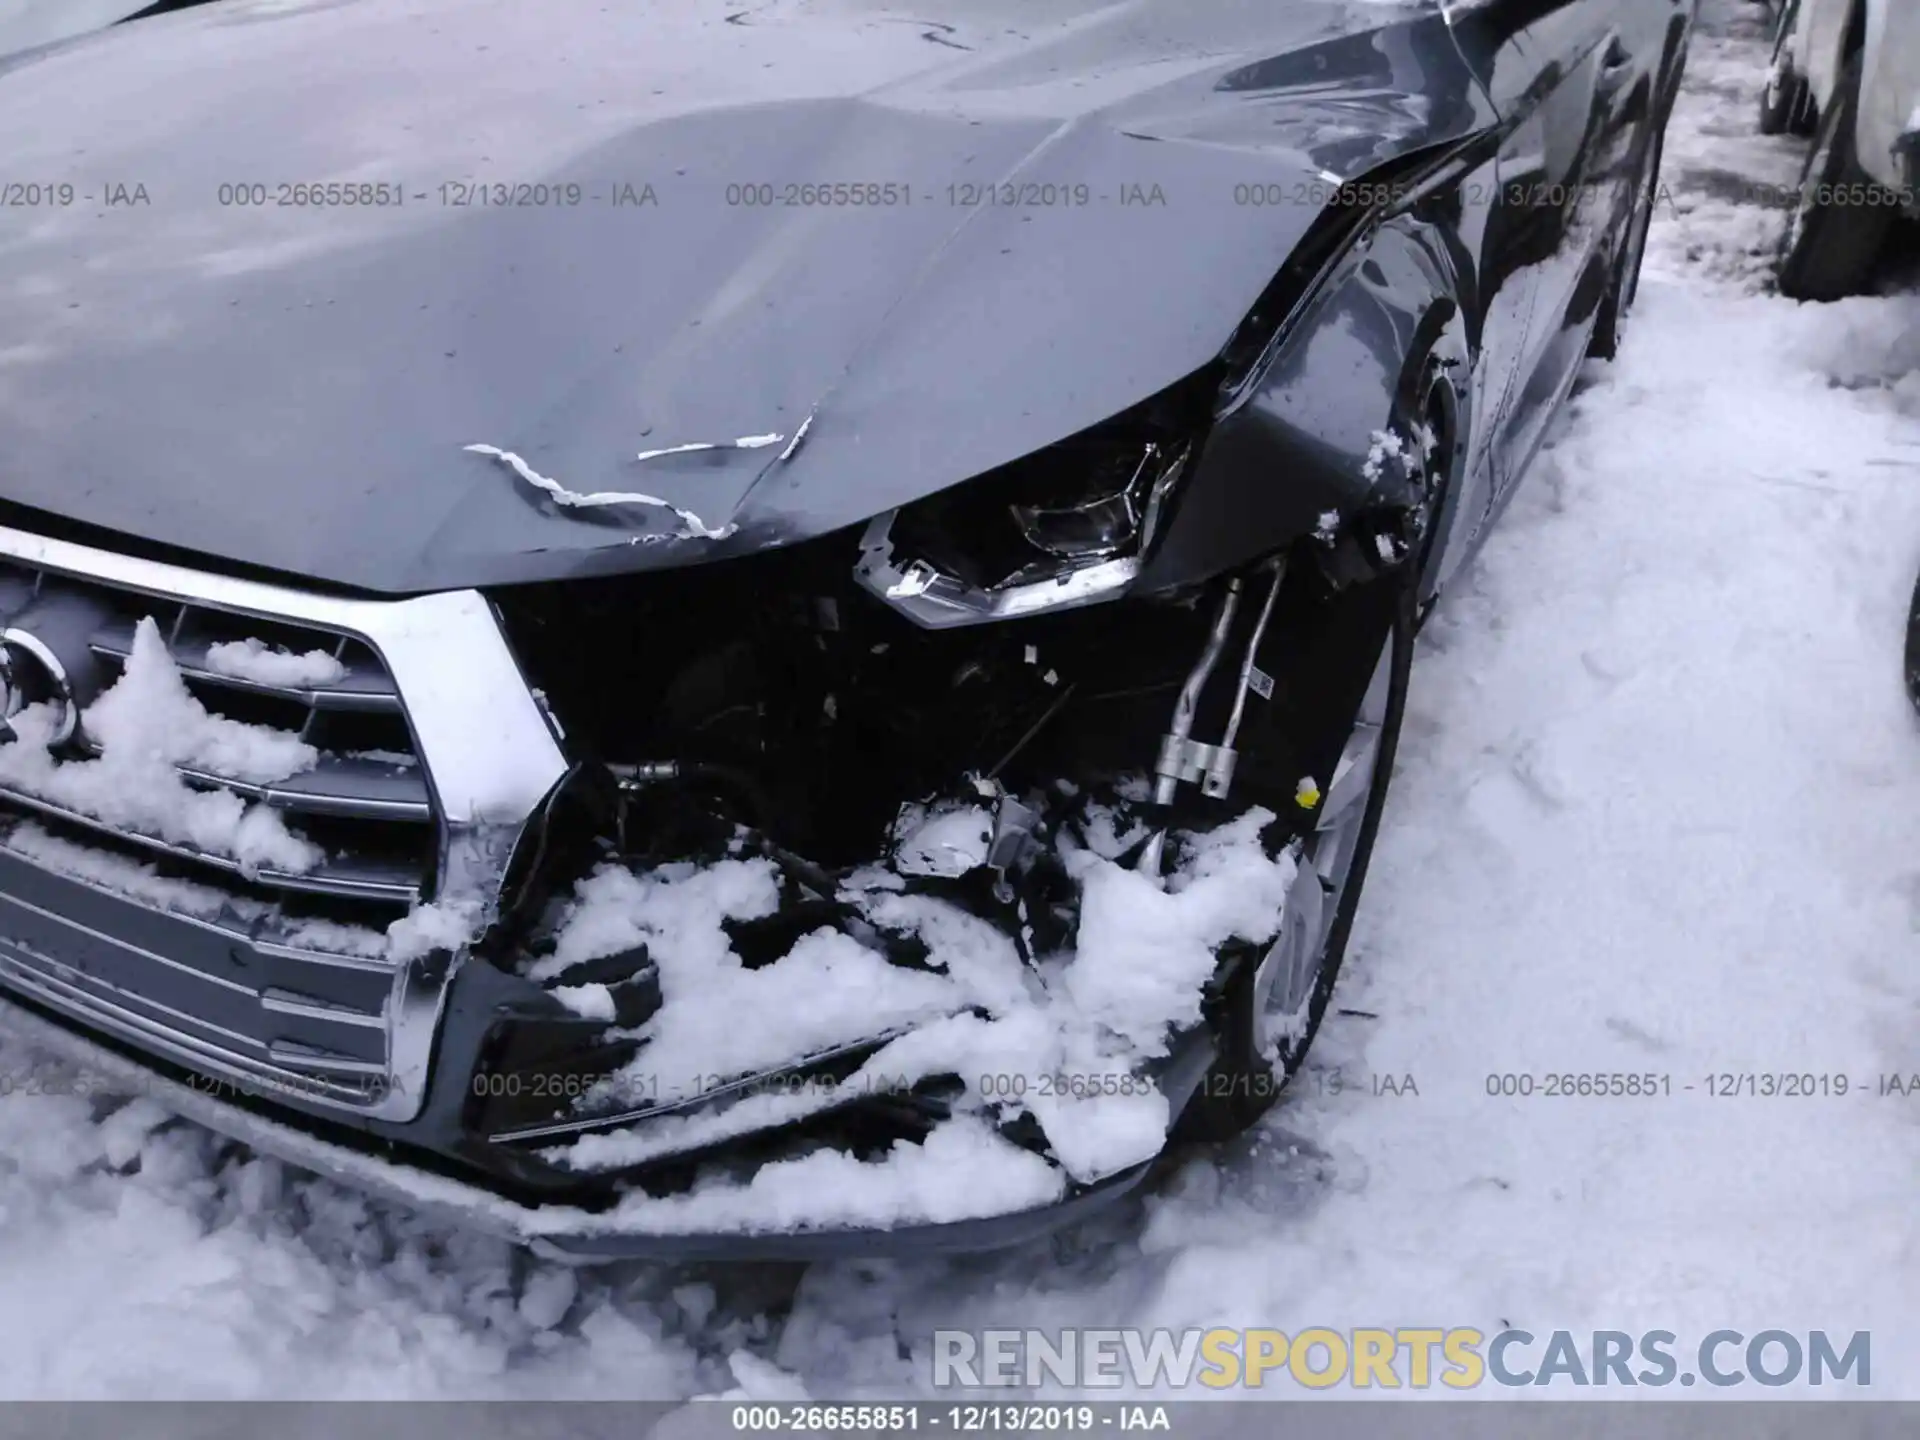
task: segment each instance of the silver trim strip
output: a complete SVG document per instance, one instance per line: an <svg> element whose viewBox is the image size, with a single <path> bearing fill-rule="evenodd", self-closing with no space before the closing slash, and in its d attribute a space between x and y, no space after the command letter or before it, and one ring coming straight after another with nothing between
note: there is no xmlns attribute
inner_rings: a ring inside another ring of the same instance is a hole
<svg viewBox="0 0 1920 1440"><path fill-rule="evenodd" d="M239 876L247 875L238 861L186 847L135 831L121 828L10 787L0 786L0 799L50 817L163 854ZM305 874L262 868L252 874L259 883L284 889L337 896L412 903L420 899L418 884L412 881L390 881L321 867Z"/></svg>

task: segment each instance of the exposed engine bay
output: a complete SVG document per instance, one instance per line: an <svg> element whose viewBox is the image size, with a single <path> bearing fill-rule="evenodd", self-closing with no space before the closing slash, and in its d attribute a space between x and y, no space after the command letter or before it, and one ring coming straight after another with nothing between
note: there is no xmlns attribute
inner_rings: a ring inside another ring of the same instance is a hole
<svg viewBox="0 0 1920 1440"><path fill-rule="evenodd" d="M1211 587L988 625L924 629L856 581L857 533L844 533L744 561L496 595L510 637L578 762L517 861L503 931L529 976L570 997L591 988L601 1043L581 1045L581 1023L552 1043L505 1040L493 1070L562 1065L580 1078L563 1095L489 1095L475 1126L497 1138L545 1144L713 1104L718 1089L764 1103L770 1068L818 1098L847 1083L896 1033L787 1056L755 1076L717 1071L662 1095L657 1056L669 1050L660 971L640 947L569 964L566 931L610 870L644 877L758 858L779 875L779 905L723 920L725 943L748 970L780 962L822 931L848 937L898 969L939 973L948 963L903 906L924 896L1010 936L1022 966L1044 968L1074 950L1086 854L1161 882L1185 860L1181 840L1257 814L1258 849L1278 858L1311 821L1315 775L1327 780L1361 688L1396 586L1377 582L1390 554L1371 532L1330 527L1294 551ZM884 1095L856 1086L828 1109L842 1122L883 1119L875 1146L948 1119L977 1076L893 1075ZM1000 1105L1004 1133L1046 1154L1050 1138L1019 1103ZM779 1145L807 1144L804 1131L786 1128ZM1163 1045L1156 1068L1187 1063ZM1239 951L1217 957L1224 978Z"/></svg>

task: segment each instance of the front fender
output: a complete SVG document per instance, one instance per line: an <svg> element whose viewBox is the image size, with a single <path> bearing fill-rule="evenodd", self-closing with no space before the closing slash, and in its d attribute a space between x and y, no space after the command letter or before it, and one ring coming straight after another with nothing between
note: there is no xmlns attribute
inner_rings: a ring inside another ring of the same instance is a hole
<svg viewBox="0 0 1920 1440"><path fill-rule="evenodd" d="M1412 367L1421 366L1432 352L1438 323L1457 313L1457 284L1447 238L1434 224L1401 213L1342 256L1297 317L1264 370L1212 427L1166 532L1143 569L1139 588L1151 592L1199 582L1289 545L1318 529L1326 512L1349 515L1393 501L1397 468L1380 466L1375 453L1380 435L1391 428ZM1475 510L1472 497L1455 496L1451 503L1464 514Z"/></svg>

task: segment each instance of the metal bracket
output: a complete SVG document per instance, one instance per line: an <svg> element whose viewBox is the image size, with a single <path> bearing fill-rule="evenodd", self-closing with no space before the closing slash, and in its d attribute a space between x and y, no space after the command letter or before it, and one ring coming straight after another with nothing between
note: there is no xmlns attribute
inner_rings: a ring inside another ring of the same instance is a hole
<svg viewBox="0 0 1920 1440"><path fill-rule="evenodd" d="M1155 767L1156 775L1175 783L1198 784L1206 795L1212 798L1222 798L1228 793L1237 761L1237 750L1226 746L1209 744L1172 734L1163 736Z"/></svg>

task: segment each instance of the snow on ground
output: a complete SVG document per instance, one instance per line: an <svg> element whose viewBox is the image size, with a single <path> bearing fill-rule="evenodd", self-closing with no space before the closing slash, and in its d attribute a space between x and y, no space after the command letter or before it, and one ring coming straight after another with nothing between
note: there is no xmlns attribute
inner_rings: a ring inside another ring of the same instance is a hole
<svg viewBox="0 0 1920 1440"><path fill-rule="evenodd" d="M1798 143L1750 134L1763 51L1750 5L1708 0L1634 328L1618 365L1600 368L1480 559L1427 628L1395 785L1353 952L1302 1094L1242 1145L1192 1156L1158 1195L1036 1248L972 1261L690 1270L630 1265L564 1272L238 1152L146 1105L20 1095L0 1100L0 1292L33 1301L0 1308L0 1393L23 1396L677 1396L744 1385L835 1396L923 1386L932 1329L950 1326L1512 1324L1531 1329L1872 1329L1876 1395L1918 1396L1920 1099L1877 1095L1879 1076L1920 1072L1920 735L1898 683L1905 608L1920 547L1920 294L1800 308L1763 294L1764 251L1779 218L1763 187L1792 181ZM1667 1074L1671 1094L1600 1100L1489 1098L1487 1075L1569 1071ZM1711 1098L1707 1075L1789 1072L1849 1078L1846 1097ZM1373 1095L1372 1075L1411 1076L1419 1094ZM16 1072L33 1058L7 1046L0 1067Z"/></svg>

